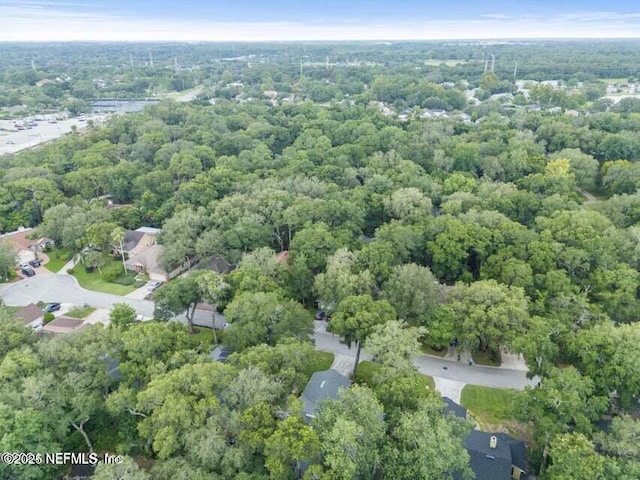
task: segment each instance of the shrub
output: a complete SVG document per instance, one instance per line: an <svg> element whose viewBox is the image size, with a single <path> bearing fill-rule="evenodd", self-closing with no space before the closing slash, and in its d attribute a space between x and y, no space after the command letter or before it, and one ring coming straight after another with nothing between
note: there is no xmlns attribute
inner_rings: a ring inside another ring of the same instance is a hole
<svg viewBox="0 0 640 480"><path fill-rule="evenodd" d="M73 275L75 271L74 272L74 268L69 268L67 271L67 272L69 275Z"/></svg>
<svg viewBox="0 0 640 480"><path fill-rule="evenodd" d="M113 283L117 283L116 284L128 286L133 285L136 283L135 277L130 275L120 275L118 276L109 282Z"/></svg>
<svg viewBox="0 0 640 480"><path fill-rule="evenodd" d="M86 273L91 273L95 270L94 267L86 265L84 267Z"/></svg>
<svg viewBox="0 0 640 480"><path fill-rule="evenodd" d="M140 288L144 286L147 282L143 280L136 280L134 284L135 289L136 288Z"/></svg>
<svg viewBox="0 0 640 480"><path fill-rule="evenodd" d="M113 263L109 265L102 269L102 277L105 281L110 282L117 283L119 282L115 282L116 278L117 278L123 274L123 270L121 265L117 263Z"/></svg>
<svg viewBox="0 0 640 480"><path fill-rule="evenodd" d="M44 323L46 324L52 321L55 317L55 315L54 314L50 312L46 312L44 315Z"/></svg>

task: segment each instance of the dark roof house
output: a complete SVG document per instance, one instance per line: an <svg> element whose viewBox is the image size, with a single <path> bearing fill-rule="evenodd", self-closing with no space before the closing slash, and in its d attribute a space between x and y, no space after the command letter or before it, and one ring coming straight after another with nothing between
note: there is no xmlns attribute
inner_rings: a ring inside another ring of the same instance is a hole
<svg viewBox="0 0 640 480"><path fill-rule="evenodd" d="M518 440L503 433L488 433L473 429L465 439L464 443L470 457L470 465L475 475L476 480L524 480L526 476L526 461L524 441Z"/></svg>
<svg viewBox="0 0 640 480"><path fill-rule="evenodd" d="M350 380L345 377L333 369L323 371L315 372L310 379L303 392L301 398L303 402L303 412L304 416L307 421L316 416L320 402L329 399L337 399L339 390L348 388L351 384Z"/></svg>
<svg viewBox="0 0 640 480"><path fill-rule="evenodd" d="M457 417L467 419L467 410L463 407L448 397L443 397L442 399L445 405L444 411Z"/></svg>
<svg viewBox="0 0 640 480"><path fill-rule="evenodd" d="M42 332L54 335L61 334L66 334L75 332L79 330L85 326L84 321L77 319L64 316L59 316L46 325L42 328Z"/></svg>

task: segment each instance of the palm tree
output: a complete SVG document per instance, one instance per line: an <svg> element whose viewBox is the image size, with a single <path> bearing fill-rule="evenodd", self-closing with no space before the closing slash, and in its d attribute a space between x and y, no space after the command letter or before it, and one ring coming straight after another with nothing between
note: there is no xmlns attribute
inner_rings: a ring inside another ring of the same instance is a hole
<svg viewBox="0 0 640 480"><path fill-rule="evenodd" d="M84 254L82 258L83 262L90 267L99 269L98 270L101 276L102 274L101 267L105 265L106 261L106 257L102 252L95 250L87 250Z"/></svg>
<svg viewBox="0 0 640 480"><path fill-rule="evenodd" d="M121 254L124 273L128 272L127 271L125 259L124 247L123 244L125 235L125 231L122 227L118 227L114 229L111 235L111 240L117 245L119 249Z"/></svg>

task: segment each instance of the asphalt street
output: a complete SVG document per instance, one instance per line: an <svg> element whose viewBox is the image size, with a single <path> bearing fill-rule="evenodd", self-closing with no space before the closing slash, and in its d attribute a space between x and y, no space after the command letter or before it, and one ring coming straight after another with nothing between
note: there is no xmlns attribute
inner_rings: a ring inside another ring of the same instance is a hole
<svg viewBox="0 0 640 480"><path fill-rule="evenodd" d="M74 277L64 274L55 275L39 275L8 285L0 285L0 295L6 304L12 306L22 306L40 301L81 304L88 304L95 307L110 310L114 303L127 303L146 318L153 317L154 302L86 290L80 287ZM468 384L499 388L513 388L521 390L528 385L535 385L539 379L527 379L525 371L506 368L479 366L428 355L421 355L413 362L422 374ZM326 331L326 322L316 321L314 327L314 339L318 350L326 351L355 359L356 350L341 343L339 337ZM212 312L197 310L194 319L194 324L212 327ZM221 329L225 318L217 314L216 325ZM371 357L364 351L360 359L365 360ZM178 319L185 321L184 315Z"/></svg>

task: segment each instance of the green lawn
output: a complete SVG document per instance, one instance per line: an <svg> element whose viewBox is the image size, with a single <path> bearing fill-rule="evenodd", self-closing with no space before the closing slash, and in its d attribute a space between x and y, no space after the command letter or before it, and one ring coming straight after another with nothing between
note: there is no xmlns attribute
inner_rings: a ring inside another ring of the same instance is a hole
<svg viewBox="0 0 640 480"><path fill-rule="evenodd" d="M45 252L49 259L49 262L44 265L50 272L56 273L61 270L64 265L73 257L72 253L67 251L60 248L55 248L47 252Z"/></svg>
<svg viewBox="0 0 640 480"><path fill-rule="evenodd" d="M135 290L134 285L122 285L105 281L97 269L88 274L83 265L79 264L74 267L72 275L76 278L81 286L86 289L123 296ZM120 261L115 259L110 259L110 263L120 263ZM108 264L102 268L107 268Z"/></svg>
<svg viewBox="0 0 640 480"><path fill-rule="evenodd" d="M97 309L88 305L83 306L78 306L74 307L65 314L65 316L78 319L84 319Z"/></svg>
<svg viewBox="0 0 640 480"><path fill-rule="evenodd" d="M334 354L329 352L317 351L315 353L315 358L312 365L310 369L309 376L317 371L321 371L326 370L330 368L334 360Z"/></svg>
<svg viewBox="0 0 640 480"><path fill-rule="evenodd" d="M461 396L461 405L469 410L470 415L474 418L482 425L491 424L495 425L514 419L515 413L515 400L522 392L512 389L497 389L478 386L468 385L463 388Z"/></svg>

